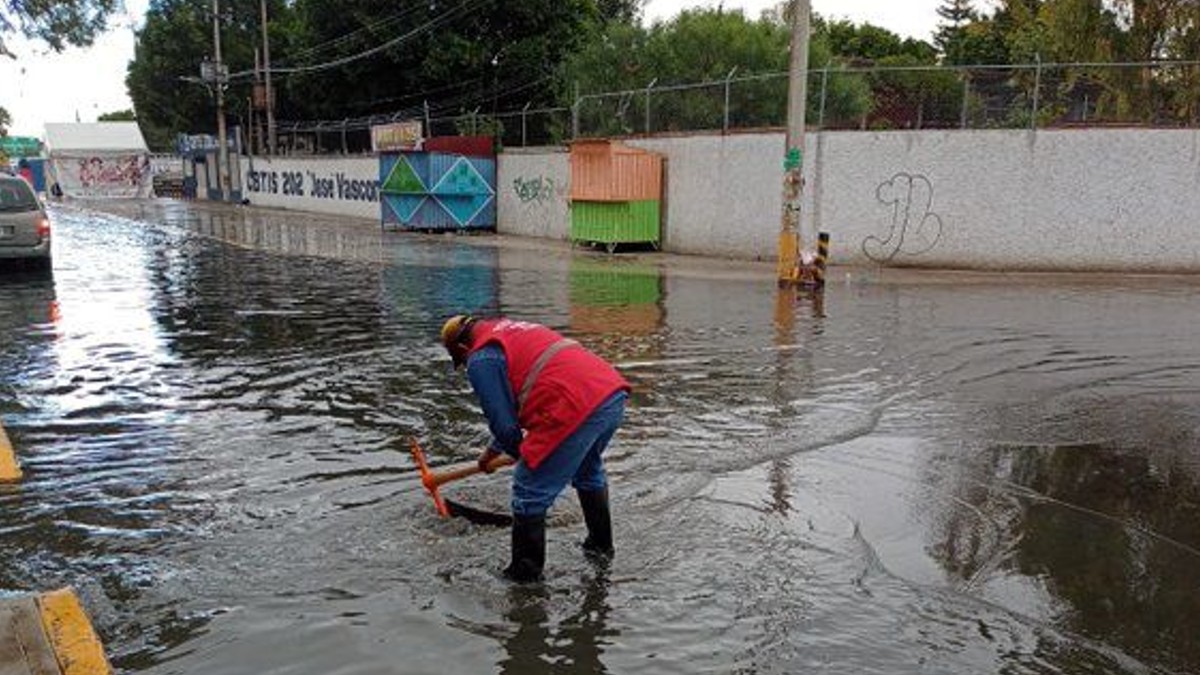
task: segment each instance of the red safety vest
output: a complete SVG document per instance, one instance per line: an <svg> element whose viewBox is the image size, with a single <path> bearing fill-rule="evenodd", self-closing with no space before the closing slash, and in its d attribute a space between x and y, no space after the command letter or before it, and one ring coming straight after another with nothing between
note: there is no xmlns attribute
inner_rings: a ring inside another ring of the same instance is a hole
<svg viewBox="0 0 1200 675"><path fill-rule="evenodd" d="M535 468L590 416L601 404L618 391L629 391L630 385L610 364L578 344L539 324L501 319L476 322L473 331L471 353L490 344L497 344L505 354L510 385L518 408L518 421L525 434L520 446L521 457L530 468Z"/></svg>

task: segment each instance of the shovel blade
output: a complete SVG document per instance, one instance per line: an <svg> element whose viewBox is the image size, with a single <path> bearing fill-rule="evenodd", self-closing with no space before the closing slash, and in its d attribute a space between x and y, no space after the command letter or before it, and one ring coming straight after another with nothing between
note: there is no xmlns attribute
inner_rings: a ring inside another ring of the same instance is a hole
<svg viewBox="0 0 1200 675"><path fill-rule="evenodd" d="M511 514L483 510L464 505L449 499L443 499L448 515L452 517L461 517L474 524L502 527L508 527L512 525L513 521Z"/></svg>

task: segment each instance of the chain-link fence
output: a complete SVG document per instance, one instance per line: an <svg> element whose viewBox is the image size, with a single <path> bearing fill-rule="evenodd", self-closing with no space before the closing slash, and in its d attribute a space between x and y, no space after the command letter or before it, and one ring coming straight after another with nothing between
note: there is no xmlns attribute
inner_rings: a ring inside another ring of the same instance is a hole
<svg viewBox="0 0 1200 675"><path fill-rule="evenodd" d="M808 72L806 122L809 129L838 130L1059 128L1090 126L1200 127L1200 61L1135 63L1041 63L987 66L902 66L832 67ZM575 138L708 131L732 131L786 126L788 76L786 72L746 75L733 70L724 79L688 84L665 84L652 79L644 88L578 95L570 107L530 108L489 114L474 110L452 115L430 115L427 108L388 115L333 121L280 123L284 152L361 152L370 151L369 127L398 119L424 119L428 135L496 135L504 147L555 144Z"/></svg>

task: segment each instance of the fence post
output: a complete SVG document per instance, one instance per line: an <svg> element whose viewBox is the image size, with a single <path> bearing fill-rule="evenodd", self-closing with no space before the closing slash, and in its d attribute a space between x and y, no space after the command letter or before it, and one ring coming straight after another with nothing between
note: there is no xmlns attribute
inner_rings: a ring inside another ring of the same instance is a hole
<svg viewBox="0 0 1200 675"><path fill-rule="evenodd" d="M342 154L344 155L348 154L347 135L347 128L348 118L344 118L342 122L341 136L342 138Z"/></svg>
<svg viewBox="0 0 1200 675"><path fill-rule="evenodd" d="M659 78L655 78L646 86L645 118L645 134L650 135L651 119L651 90L657 82Z"/></svg>
<svg viewBox="0 0 1200 675"><path fill-rule="evenodd" d="M729 72L725 78L724 97L723 134L728 132L729 128L730 110L730 93L731 81L739 66L734 66Z"/></svg>
<svg viewBox="0 0 1200 675"><path fill-rule="evenodd" d="M425 100L423 105L425 122L425 136L430 137L433 135L432 130L429 105L427 100Z"/></svg>
<svg viewBox="0 0 1200 675"><path fill-rule="evenodd" d="M531 101L526 103L521 112L521 143L522 147L526 147L527 131L527 127L526 120L527 112L532 102Z"/></svg>
<svg viewBox="0 0 1200 675"><path fill-rule="evenodd" d="M963 69L963 96L960 117L961 115L960 126L964 130L968 128L968 117L970 93L970 70Z"/></svg>
<svg viewBox="0 0 1200 675"><path fill-rule="evenodd" d="M818 121L818 128L824 131L825 123L825 115L827 99L827 89L829 73L829 68L827 64L822 71L822 82L821 86L819 110Z"/></svg>
<svg viewBox="0 0 1200 675"><path fill-rule="evenodd" d="M572 139L578 139L580 131L579 116L579 111L582 101L579 92L579 85L577 81L574 88L575 90L574 102L572 106Z"/></svg>
<svg viewBox="0 0 1200 675"><path fill-rule="evenodd" d="M477 114L480 108L479 106L471 112L471 135L477 135L478 131L477 122Z"/></svg>
<svg viewBox="0 0 1200 675"><path fill-rule="evenodd" d="M1037 119L1039 110L1040 98L1040 91L1042 71L1042 62L1039 52L1035 56L1035 81L1032 102L1032 112L1030 124L1031 130L1036 130L1037 126Z"/></svg>

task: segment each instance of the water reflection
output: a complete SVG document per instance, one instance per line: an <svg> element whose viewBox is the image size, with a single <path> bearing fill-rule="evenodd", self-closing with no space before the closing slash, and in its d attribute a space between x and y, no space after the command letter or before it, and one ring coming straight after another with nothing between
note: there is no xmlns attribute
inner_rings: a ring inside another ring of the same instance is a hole
<svg viewBox="0 0 1200 675"><path fill-rule="evenodd" d="M508 594L511 607L504 617L514 625L511 635L503 640L506 657L499 662L499 672L509 675L526 675L530 673L608 673L603 658L606 647L621 634L608 625L611 608L608 601L609 573L606 569L597 569L595 576L583 581L582 598L576 611L556 622L548 606L552 599L543 587L513 587Z"/></svg>
<svg viewBox="0 0 1200 675"><path fill-rule="evenodd" d="M1097 429L1087 420L1137 420L1137 433L1123 442L1042 445L1011 443L984 448L968 462L958 461L958 473L947 481L958 498L932 531L931 552L960 582L1021 612L1061 624L1090 639L1121 646L1126 652L1184 671L1200 661L1200 587L1197 582L1200 559L1200 462L1195 454L1198 424L1195 408L1126 401L1117 406L1091 401L1088 410L1069 417L1084 423L1074 435L1085 438Z"/></svg>

